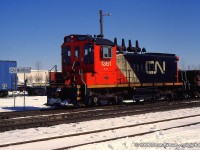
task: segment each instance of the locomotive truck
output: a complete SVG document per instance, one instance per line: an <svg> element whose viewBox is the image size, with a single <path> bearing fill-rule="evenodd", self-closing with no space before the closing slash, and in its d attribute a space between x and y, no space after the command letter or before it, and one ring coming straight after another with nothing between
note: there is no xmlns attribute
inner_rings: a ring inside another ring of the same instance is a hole
<svg viewBox="0 0 200 150"><path fill-rule="evenodd" d="M83 104L87 106L106 104L115 104L120 103L124 100L127 99L138 102L141 101L156 101L162 97L169 99L174 99L183 96L184 90L185 92L184 83L180 78L178 66L179 57L174 54L162 53L147 53L145 48L140 48L137 40L133 48L130 39L128 47L125 46L123 38L121 47L117 44L117 40L115 37L114 42L106 38L87 35L72 34L64 37L64 41L61 47L62 72L55 72L51 75L51 79L50 85L47 89L47 105L52 106L57 106L69 104L71 103L75 105Z"/></svg>

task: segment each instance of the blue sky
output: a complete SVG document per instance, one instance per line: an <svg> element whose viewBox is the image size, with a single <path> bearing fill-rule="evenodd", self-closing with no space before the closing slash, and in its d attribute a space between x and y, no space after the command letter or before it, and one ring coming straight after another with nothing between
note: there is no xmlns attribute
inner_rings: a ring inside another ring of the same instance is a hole
<svg viewBox="0 0 200 150"><path fill-rule="evenodd" d="M99 34L99 11L100 9L107 13L111 13L113 15L104 17L104 37L113 40L116 36L118 39L118 44L124 37L127 45L129 39L133 41L139 40L140 47L145 47L148 52L176 53L180 58L180 67L194 66L200 68L200 0L0 0L0 60L16 60L19 67L32 67L32 69L36 69L36 63L41 62L41 69L50 69L55 65L61 66L60 49L64 36L70 34Z"/></svg>

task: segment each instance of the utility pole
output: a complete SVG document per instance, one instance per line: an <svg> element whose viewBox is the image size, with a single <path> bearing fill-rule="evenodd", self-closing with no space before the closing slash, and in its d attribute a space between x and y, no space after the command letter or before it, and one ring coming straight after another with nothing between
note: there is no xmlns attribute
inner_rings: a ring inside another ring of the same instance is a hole
<svg viewBox="0 0 200 150"><path fill-rule="evenodd" d="M111 16L111 13L103 14L103 11L101 10L99 10L100 18L100 37L103 38L104 37L103 32L103 16Z"/></svg>

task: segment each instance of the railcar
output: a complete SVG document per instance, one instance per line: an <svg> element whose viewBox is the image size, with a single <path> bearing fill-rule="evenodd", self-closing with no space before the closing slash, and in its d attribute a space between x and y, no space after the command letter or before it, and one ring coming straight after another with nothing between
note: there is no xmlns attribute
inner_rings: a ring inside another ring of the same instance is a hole
<svg viewBox="0 0 200 150"><path fill-rule="evenodd" d="M199 98L200 96L200 70L180 70L179 73L179 78L183 83L184 93L188 95L185 96L189 96L193 98Z"/></svg>
<svg viewBox="0 0 200 150"><path fill-rule="evenodd" d="M101 37L93 37L90 35L84 35L72 34L65 37L61 49L62 71L51 74L52 81L47 89L47 105L56 106L63 104L69 104L71 103L75 105L83 104L87 106L103 104L113 104L120 103L125 99L130 99L134 101L138 101L142 100L147 101L158 100L161 96L170 98L177 97L182 89L183 83L179 78L178 65L179 58L175 54L159 53L147 53L145 48L140 48L137 40L134 48L129 40L129 47L125 47L124 40L123 38L121 47L117 43L117 39L114 39L114 42L108 39Z"/></svg>
<svg viewBox="0 0 200 150"><path fill-rule="evenodd" d="M12 70L9 69L17 66L17 62L15 61L4 60L0 60L0 97L4 97L8 96L8 91L12 91L17 90L17 78L16 73L12 73Z"/></svg>

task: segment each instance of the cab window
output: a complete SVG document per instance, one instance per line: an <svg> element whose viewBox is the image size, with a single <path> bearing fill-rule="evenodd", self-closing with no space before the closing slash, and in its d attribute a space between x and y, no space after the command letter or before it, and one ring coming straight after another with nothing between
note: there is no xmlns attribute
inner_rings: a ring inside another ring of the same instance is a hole
<svg viewBox="0 0 200 150"><path fill-rule="evenodd" d="M86 44L84 47L84 64L94 64L94 46L91 44Z"/></svg>
<svg viewBox="0 0 200 150"><path fill-rule="evenodd" d="M80 47L76 46L78 47L75 47L75 57L77 57L77 59L80 55Z"/></svg>
<svg viewBox="0 0 200 150"><path fill-rule="evenodd" d="M71 53L70 48L69 46L65 46L67 47L63 47L62 50L62 61L63 65L69 65L71 63L70 60Z"/></svg>
<svg viewBox="0 0 200 150"><path fill-rule="evenodd" d="M112 47L110 46L101 46L101 57L104 58L112 58Z"/></svg>

